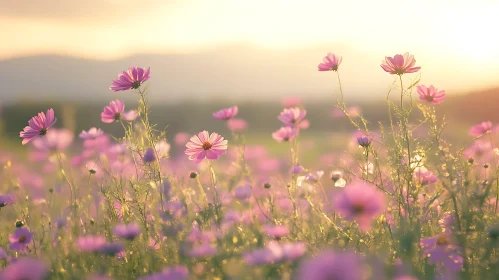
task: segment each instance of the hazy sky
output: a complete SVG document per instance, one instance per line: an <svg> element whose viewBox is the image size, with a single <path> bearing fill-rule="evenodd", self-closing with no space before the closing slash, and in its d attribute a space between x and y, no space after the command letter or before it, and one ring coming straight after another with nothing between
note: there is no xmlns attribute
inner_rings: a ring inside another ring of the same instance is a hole
<svg viewBox="0 0 499 280"><path fill-rule="evenodd" d="M0 59L30 55L50 53L108 60L139 53L196 52L225 45L246 45L263 48L280 49L305 48L309 46L324 46L324 52L333 51L329 46L340 46L359 50L381 61L384 56L408 51L424 62L426 67L435 71L443 71L451 78L454 71L470 71L470 79L480 78L480 83L493 83L499 76L499 37L496 32L499 25L499 0L485 0L367 0L363 1L339 0L144 0L0 0L0 20L2 44L0 44Z"/></svg>

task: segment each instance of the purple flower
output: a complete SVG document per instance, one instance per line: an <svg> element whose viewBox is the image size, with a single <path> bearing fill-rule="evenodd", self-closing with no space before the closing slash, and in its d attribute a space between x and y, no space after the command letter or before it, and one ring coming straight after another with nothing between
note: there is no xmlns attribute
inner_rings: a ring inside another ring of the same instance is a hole
<svg viewBox="0 0 499 280"><path fill-rule="evenodd" d="M82 236L78 237L77 242L77 246L80 251L85 252L97 252L100 248L100 247L106 243L105 237L101 236L88 235L86 236Z"/></svg>
<svg viewBox="0 0 499 280"><path fill-rule="evenodd" d="M278 142L289 141L293 140L298 134L298 129L292 127L286 126L287 127L282 127L278 130L276 132L272 133L272 138Z"/></svg>
<svg viewBox="0 0 499 280"><path fill-rule="evenodd" d="M218 111L212 114L213 118L217 119L218 120L228 120L236 116L238 112L238 107L236 106L232 106L234 107L225 108Z"/></svg>
<svg viewBox="0 0 499 280"><path fill-rule="evenodd" d="M453 242L451 237L450 232L444 232L432 237L426 238L421 238L420 244L424 249L423 253L425 256L429 256L429 262L435 264L442 264L448 269L452 271L458 271L462 269L463 265L463 258L459 253L460 247Z"/></svg>
<svg viewBox="0 0 499 280"><path fill-rule="evenodd" d="M185 154L189 156L189 160L193 160L199 163L206 158L211 160L218 159L221 155L225 153L227 149L227 145L228 141L226 140L220 135L216 133L211 133L211 136L207 131L203 131L196 135L192 136L186 146Z"/></svg>
<svg viewBox="0 0 499 280"><path fill-rule="evenodd" d="M109 89L115 92L119 91L123 91L131 89L138 89L143 82L147 81L150 77L150 68L146 69L138 67L130 67L128 70L118 75L118 79L113 80L112 85Z"/></svg>
<svg viewBox="0 0 499 280"><path fill-rule="evenodd" d="M195 258L202 258L214 256L216 253L217 255L217 248L214 246L208 243L203 243L203 244L195 246L195 247L191 249L188 255Z"/></svg>
<svg viewBox="0 0 499 280"><path fill-rule="evenodd" d="M243 255L243 259L248 265L255 266L261 265L272 264L278 262L282 255L280 251L277 252L272 250L268 248L260 248L244 253Z"/></svg>
<svg viewBox="0 0 499 280"><path fill-rule="evenodd" d="M357 142L359 145L360 146L365 148L369 147L372 141L372 138L368 136L361 136L357 137Z"/></svg>
<svg viewBox="0 0 499 280"><path fill-rule="evenodd" d="M104 107L104 111L101 114L101 121L105 123L111 123L120 121L120 119L125 119L123 120L131 121L137 118L138 115L136 111L132 110L126 113L124 113L125 106L124 102L123 102L119 100L115 100L110 102L109 106Z"/></svg>
<svg viewBox="0 0 499 280"><path fill-rule="evenodd" d="M4 195L0 195L0 208L5 207L7 205L15 204L14 203L14 196L10 194L6 194Z"/></svg>
<svg viewBox="0 0 499 280"><path fill-rule="evenodd" d="M22 144L24 145L28 143L32 140L39 136L46 135L47 131L51 127L55 124L57 119L55 118L53 109L49 109L46 113L42 112L38 113L38 115L33 117L28 121L28 125L20 133L20 137L23 137Z"/></svg>
<svg viewBox="0 0 499 280"><path fill-rule="evenodd" d="M21 258L10 264L2 271L0 271L0 279L9 280L43 280L49 271L47 266L44 262L37 260L29 258Z"/></svg>
<svg viewBox="0 0 499 280"><path fill-rule="evenodd" d="M293 165L291 169L291 173L294 174L299 174L305 171L305 169L300 165Z"/></svg>
<svg viewBox="0 0 499 280"><path fill-rule="evenodd" d="M308 123L306 122L302 124L306 115L306 110L301 110L300 108L297 107L293 108L285 108L280 114L277 118L286 126L302 128L307 128L301 126L307 126L308 128Z"/></svg>
<svg viewBox="0 0 499 280"><path fill-rule="evenodd" d="M268 225L264 227L263 231L267 234L276 239L281 239L281 238L286 236L289 234L289 230L287 226L281 225Z"/></svg>
<svg viewBox="0 0 499 280"><path fill-rule="evenodd" d="M89 140L94 140L104 134L104 132L99 128L92 127L87 131L82 131L79 135L80 139Z"/></svg>
<svg viewBox="0 0 499 280"><path fill-rule="evenodd" d="M155 161L156 159L156 155L154 149L150 148L148 148L144 154L143 156L143 160L145 163L149 163Z"/></svg>
<svg viewBox="0 0 499 280"><path fill-rule="evenodd" d="M100 246L97 250L97 252L98 252L110 255L115 255L119 253L124 251L124 245L121 243L118 242L114 243L106 243Z"/></svg>
<svg viewBox="0 0 499 280"><path fill-rule="evenodd" d="M129 224L122 224L116 225L114 229L113 230L113 234L122 238L132 240L137 237L140 233L141 231L139 226L135 223L131 223Z"/></svg>
<svg viewBox="0 0 499 280"><path fill-rule="evenodd" d="M356 221L362 231L368 231L371 227L372 221L378 217L385 209L385 196L373 186L364 182L357 182L352 185L347 186L335 195L333 205L336 211L345 219L349 221Z"/></svg>
<svg viewBox="0 0 499 280"><path fill-rule="evenodd" d="M363 268L358 256L353 253L345 252L335 252L328 250L321 252L317 257L302 262L299 268L296 279L299 280L326 280L330 279L341 280L359 280L364 279L363 274Z"/></svg>
<svg viewBox="0 0 499 280"><path fill-rule="evenodd" d="M19 251L23 252L25 251L28 244L32 241L33 237L33 233L29 231L29 229L28 229L24 227L20 228L17 228L14 232L13 234L9 235L9 240L10 242L9 249L15 251Z"/></svg>

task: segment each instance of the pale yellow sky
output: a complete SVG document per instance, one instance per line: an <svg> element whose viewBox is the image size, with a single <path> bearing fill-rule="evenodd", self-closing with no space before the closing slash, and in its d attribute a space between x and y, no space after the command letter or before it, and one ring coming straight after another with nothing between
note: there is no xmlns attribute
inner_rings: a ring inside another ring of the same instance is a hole
<svg viewBox="0 0 499 280"><path fill-rule="evenodd" d="M499 0L368 0L360 1L338 0L113 0L0 0L0 22L1 30L0 59L39 54L60 54L95 59L109 60L140 53L196 52L228 45L248 45L254 47L277 49L289 49L324 46L324 54L333 46L355 49L380 62L385 56L408 51L414 54L419 61L424 61L426 68L451 79L454 71L465 69L471 73L470 79L480 78L481 83L496 83L499 76L499 37L496 32L499 25Z"/></svg>

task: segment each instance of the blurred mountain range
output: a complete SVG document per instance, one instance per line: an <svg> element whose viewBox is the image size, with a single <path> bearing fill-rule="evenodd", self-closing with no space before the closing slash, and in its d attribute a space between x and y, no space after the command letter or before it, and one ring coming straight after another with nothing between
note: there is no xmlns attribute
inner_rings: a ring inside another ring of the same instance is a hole
<svg viewBox="0 0 499 280"><path fill-rule="evenodd" d="M17 58L0 61L0 101L5 104L23 100L36 101L106 101L116 98L127 99L128 93L112 93L108 88L119 73L130 66L151 67L150 97L153 102L166 103L189 100L199 101L226 100L278 100L286 96L298 96L310 100L319 100L328 99L339 92L335 72L317 72L317 66L327 51L324 46L301 49L280 50L257 48L249 46L227 46L207 50L199 53L153 54L137 55L117 60L103 61L52 55L45 55ZM346 98L369 100L384 96L393 81L393 76L385 74L379 67L382 57L361 51L348 46L330 46L344 56L344 62L341 67L343 87L347 94Z"/></svg>

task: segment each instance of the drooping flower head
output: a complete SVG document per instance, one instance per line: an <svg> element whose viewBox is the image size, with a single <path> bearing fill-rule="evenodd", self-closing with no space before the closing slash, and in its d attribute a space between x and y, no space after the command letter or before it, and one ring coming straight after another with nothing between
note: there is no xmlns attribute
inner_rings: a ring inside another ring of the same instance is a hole
<svg viewBox="0 0 499 280"><path fill-rule="evenodd" d="M92 127L87 131L83 131L79 134L79 138L85 140L93 140L103 135L105 133L99 128Z"/></svg>
<svg viewBox="0 0 499 280"><path fill-rule="evenodd" d="M20 137L23 137L22 144L24 145L28 143L32 140L39 136L46 135L49 128L55 124L57 120L54 115L54 110L49 108L46 113L42 112L38 113L38 115L33 117L28 121L28 125L20 133Z"/></svg>
<svg viewBox="0 0 499 280"><path fill-rule="evenodd" d="M9 249L15 251L20 251L24 252L26 250L26 246L30 244L33 238L33 233L28 229L24 227L20 228L16 228L16 229L13 234L9 235L9 240L10 242Z"/></svg>
<svg viewBox="0 0 499 280"><path fill-rule="evenodd" d="M226 140L220 135L216 133L209 134L208 131L203 131L196 135L191 137L189 142L186 144L187 150L186 148L185 154L189 156L189 159L194 161L199 162L206 158L211 160L218 159L221 155L225 153L227 149L227 145L228 141Z"/></svg>
<svg viewBox="0 0 499 280"><path fill-rule="evenodd" d="M212 115L213 117L214 118L218 120L228 120L236 116L238 112L238 107L236 106L232 106L234 107L225 108L213 113Z"/></svg>
<svg viewBox="0 0 499 280"><path fill-rule="evenodd" d="M333 205L335 209L345 220L352 221L356 221L362 231L368 231L371 227L372 221L378 217L384 210L386 208L384 195L373 186L364 182L355 182L351 185L347 186L335 195Z"/></svg>
<svg viewBox="0 0 499 280"><path fill-rule="evenodd" d="M364 279L363 266L356 254L348 252L336 252L329 250L325 250L314 258L306 260L300 265L297 275L296 280L326 280L330 279L341 280L359 280Z"/></svg>
<svg viewBox="0 0 499 280"><path fill-rule="evenodd" d="M280 114L277 118L286 126L297 127L302 128L306 128L307 127L302 127L300 126L306 125L308 128L308 122L304 122L304 120L306 116L306 110L302 110L297 107L293 107L295 108L285 108Z"/></svg>
<svg viewBox="0 0 499 280"><path fill-rule="evenodd" d="M113 80L112 85L109 89L115 92L128 90L133 89L137 89L146 81L150 78L150 69L149 67L146 69L138 67L130 67L128 70L118 75L118 79Z"/></svg>
<svg viewBox="0 0 499 280"><path fill-rule="evenodd" d="M432 85L429 86L431 87L427 87L423 85L419 85L417 88L417 91L420 97L420 101L428 102L435 105L440 103L444 101L446 97L445 91L443 90L439 90Z"/></svg>
<svg viewBox="0 0 499 280"><path fill-rule="evenodd" d="M289 141L293 140L298 134L298 129L297 129L293 127L285 126L287 127L282 127L278 130L276 132L272 133L272 138L278 142Z"/></svg>
<svg viewBox="0 0 499 280"><path fill-rule="evenodd" d="M110 102L109 106L104 107L104 111L101 114L101 121L105 123L110 123L117 122L121 119L123 118L124 120L131 121L135 119L138 115L136 111L132 110L126 113L124 112L125 106L124 102L123 102L119 100L115 100Z"/></svg>
<svg viewBox="0 0 499 280"><path fill-rule="evenodd" d="M418 71L422 67L414 67L416 61L413 56L406 52L404 55L398 54L393 57L385 57L385 60L383 61L381 66L383 70L391 74L402 75L406 73L413 73Z"/></svg>
<svg viewBox="0 0 499 280"><path fill-rule="evenodd" d="M323 59L323 62L318 65L318 70L321 71L337 71L339 66L340 65L342 61L342 57L329 52Z"/></svg>
<svg viewBox="0 0 499 280"><path fill-rule="evenodd" d="M492 122L488 121L484 121L479 124L475 125L470 129L469 134L476 137L487 133L492 132L496 130L496 128L493 128Z"/></svg>

